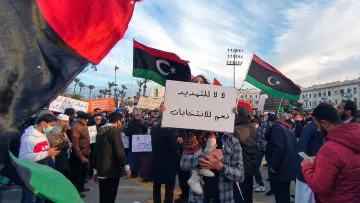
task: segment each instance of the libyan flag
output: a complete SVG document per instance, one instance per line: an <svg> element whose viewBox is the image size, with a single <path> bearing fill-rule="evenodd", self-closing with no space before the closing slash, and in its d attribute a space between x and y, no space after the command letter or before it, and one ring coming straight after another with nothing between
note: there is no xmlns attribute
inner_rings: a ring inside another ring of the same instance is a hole
<svg viewBox="0 0 360 203"><path fill-rule="evenodd" d="M278 70L255 55L254 55L251 63L249 69L248 74L246 77L246 81L268 94L281 98L286 99L293 101L298 101L301 93L301 90L298 85L295 84Z"/></svg>
<svg viewBox="0 0 360 203"><path fill-rule="evenodd" d="M66 183L66 178L51 168L33 163L17 160L9 156L9 142L15 136L20 136L19 127L23 121L46 106L60 94L72 82L74 78L90 64L98 64L119 40L123 37L133 13L136 0L19 0L0 0L0 112L0 169L2 173L16 183L29 189L39 195L56 202L82 202L75 188ZM58 180L50 178L55 176Z"/></svg>
<svg viewBox="0 0 360 203"><path fill-rule="evenodd" d="M180 57L173 53L163 51L148 47L134 40L133 66L133 76L136 77L149 79L165 87L166 80L171 80L189 82L191 78L191 71L187 61L181 59Z"/></svg>

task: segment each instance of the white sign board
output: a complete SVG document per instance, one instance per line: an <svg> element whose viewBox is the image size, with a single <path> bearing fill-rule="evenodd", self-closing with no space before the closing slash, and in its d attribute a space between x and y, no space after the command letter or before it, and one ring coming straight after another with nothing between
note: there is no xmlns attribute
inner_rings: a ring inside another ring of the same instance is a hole
<svg viewBox="0 0 360 203"><path fill-rule="evenodd" d="M235 88L209 85L184 82L172 81L167 80L166 83L165 102L166 110L163 114L162 127L167 127L202 130L233 133L234 129L234 122L235 116L233 109L236 104L237 91Z"/></svg>
<svg viewBox="0 0 360 203"><path fill-rule="evenodd" d="M92 144L96 142L97 130L96 126L95 125L93 126L88 126L88 128L90 136L90 144Z"/></svg>
<svg viewBox="0 0 360 203"><path fill-rule="evenodd" d="M163 102L163 98L157 98L145 97L141 96L138 102L137 107L143 109L150 109L152 110L156 108L160 108L161 103Z"/></svg>
<svg viewBox="0 0 360 203"><path fill-rule="evenodd" d="M76 112L77 111L82 111L87 112L88 110L88 105L90 105L86 102L81 101L65 97L61 96L58 96L57 99L56 99L50 103L49 110L57 112L64 113L65 109L70 108L74 108Z"/></svg>
<svg viewBox="0 0 360 203"><path fill-rule="evenodd" d="M129 148L129 137L124 135L126 134L125 133L121 133L122 139L123 144L124 148Z"/></svg>
<svg viewBox="0 0 360 203"><path fill-rule="evenodd" d="M151 136L149 135L133 135L132 138L132 152L151 152L152 150L151 140Z"/></svg>

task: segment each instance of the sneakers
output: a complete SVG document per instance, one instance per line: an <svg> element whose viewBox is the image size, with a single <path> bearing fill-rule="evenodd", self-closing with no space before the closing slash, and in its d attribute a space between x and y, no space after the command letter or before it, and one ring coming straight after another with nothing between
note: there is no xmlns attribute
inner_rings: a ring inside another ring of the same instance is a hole
<svg viewBox="0 0 360 203"><path fill-rule="evenodd" d="M215 175L211 170L207 169L200 169L199 172L199 174L204 176L207 177L215 177Z"/></svg>
<svg viewBox="0 0 360 203"><path fill-rule="evenodd" d="M257 192L265 192L266 188L263 186L259 186L255 188L254 191Z"/></svg>
<svg viewBox="0 0 360 203"><path fill-rule="evenodd" d="M191 177L187 182L192 190L193 191L198 194L201 195L203 194L203 190L200 183L200 177L198 173L193 172Z"/></svg>
<svg viewBox="0 0 360 203"><path fill-rule="evenodd" d="M253 188L256 188L260 186L260 185L256 183L256 184L253 185Z"/></svg>

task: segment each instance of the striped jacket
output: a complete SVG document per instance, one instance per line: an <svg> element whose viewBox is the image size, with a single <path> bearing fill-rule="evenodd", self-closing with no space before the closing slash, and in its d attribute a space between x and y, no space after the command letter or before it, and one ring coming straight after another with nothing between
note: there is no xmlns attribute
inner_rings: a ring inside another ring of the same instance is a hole
<svg viewBox="0 0 360 203"><path fill-rule="evenodd" d="M239 141L231 134L223 134L221 139L223 144L222 148L223 158L222 165L223 163L223 168L219 172L219 185L218 183L219 191L219 195L220 203L234 203L233 194L233 182L242 182L244 179L244 170L242 154L242 150ZM203 155L195 155L183 154L181 160L180 167L181 165L182 170L191 170L199 168L199 158L203 158ZM190 190L190 203L203 203L203 196L197 194Z"/></svg>

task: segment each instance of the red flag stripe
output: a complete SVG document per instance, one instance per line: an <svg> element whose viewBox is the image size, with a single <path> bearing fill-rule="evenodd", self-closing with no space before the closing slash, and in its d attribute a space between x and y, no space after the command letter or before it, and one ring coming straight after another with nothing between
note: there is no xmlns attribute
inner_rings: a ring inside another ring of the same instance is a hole
<svg viewBox="0 0 360 203"><path fill-rule="evenodd" d="M177 55L173 53L160 50L149 47L142 44L134 40L134 48L141 49L145 51L151 55L155 57L157 57L167 59L178 62L179 63L184 65L188 65L188 61L182 59Z"/></svg>
<svg viewBox="0 0 360 203"><path fill-rule="evenodd" d="M97 65L124 35L133 13L136 0L52 0L37 0L37 3L43 15L47 22L61 38L62 40L79 54Z"/></svg>
<svg viewBox="0 0 360 203"><path fill-rule="evenodd" d="M253 62L254 61L259 64L263 67L269 70L278 74L280 74L280 75L285 77L282 73L272 66L266 62L261 59L261 58L254 54L253 58Z"/></svg>
<svg viewBox="0 0 360 203"><path fill-rule="evenodd" d="M191 73L191 80L193 80L195 78Z"/></svg>
<svg viewBox="0 0 360 203"><path fill-rule="evenodd" d="M220 86L222 86L222 84L215 78L214 77L213 84L213 85Z"/></svg>

